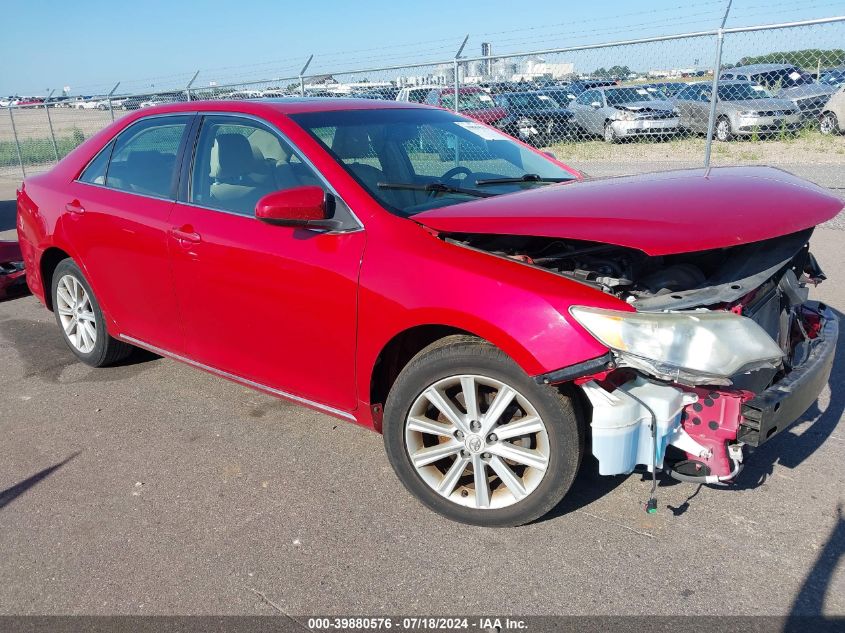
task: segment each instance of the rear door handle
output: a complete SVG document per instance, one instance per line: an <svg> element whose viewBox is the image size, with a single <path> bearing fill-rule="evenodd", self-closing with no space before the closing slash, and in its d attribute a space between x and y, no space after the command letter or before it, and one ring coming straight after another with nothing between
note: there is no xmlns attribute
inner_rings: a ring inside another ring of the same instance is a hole
<svg viewBox="0 0 845 633"><path fill-rule="evenodd" d="M74 200L65 205L65 211L76 214L82 214L86 211L78 200Z"/></svg>
<svg viewBox="0 0 845 633"><path fill-rule="evenodd" d="M189 227L183 227L179 229L172 228L170 232L173 237L182 242L195 243L199 243L201 240L201 236Z"/></svg>

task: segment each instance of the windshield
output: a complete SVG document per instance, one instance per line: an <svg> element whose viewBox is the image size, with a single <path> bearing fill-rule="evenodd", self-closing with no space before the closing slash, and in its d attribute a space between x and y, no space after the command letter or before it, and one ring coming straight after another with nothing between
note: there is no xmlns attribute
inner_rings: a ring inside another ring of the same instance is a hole
<svg viewBox="0 0 845 633"><path fill-rule="evenodd" d="M560 108L559 103L547 95L527 94L508 94L506 95L500 95L497 99L502 106L520 109L543 110L556 109Z"/></svg>
<svg viewBox="0 0 845 633"><path fill-rule="evenodd" d="M473 110L488 109L494 107L494 103L491 96L483 92L461 92L459 95L459 110ZM447 109L454 109L454 92L449 92L441 95L441 106Z"/></svg>
<svg viewBox="0 0 845 633"><path fill-rule="evenodd" d="M621 88L605 91L605 95L608 105L612 106L635 102L655 100L649 92L649 91L643 88Z"/></svg>
<svg viewBox="0 0 845 633"><path fill-rule="evenodd" d="M775 90L813 83L812 77L807 73L794 68L786 68L760 73L750 78L769 88Z"/></svg>
<svg viewBox="0 0 845 633"><path fill-rule="evenodd" d="M822 74L819 79L819 82L829 85L837 85L845 83L845 70L840 71L830 71Z"/></svg>
<svg viewBox="0 0 845 633"><path fill-rule="evenodd" d="M500 195L525 189L546 186L555 181L575 179L573 175L546 157L525 147L497 131L443 109L392 109L342 110L293 114L289 117L314 138L380 203L394 213L409 216L429 209L463 203L483 196ZM483 182L501 179L521 179L528 174L529 180L514 182Z"/></svg>
<svg viewBox="0 0 845 633"><path fill-rule="evenodd" d="M720 85L718 89L718 96L720 100L731 101L769 98L773 98L772 94L762 86L745 83Z"/></svg>

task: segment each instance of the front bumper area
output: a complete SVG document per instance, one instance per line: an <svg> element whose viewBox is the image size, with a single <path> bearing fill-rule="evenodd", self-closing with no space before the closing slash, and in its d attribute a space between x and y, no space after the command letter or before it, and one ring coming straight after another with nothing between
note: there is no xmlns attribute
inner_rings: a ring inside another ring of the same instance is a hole
<svg viewBox="0 0 845 633"><path fill-rule="evenodd" d="M738 441L757 447L788 427L810 408L828 381L834 359L839 330L839 320L831 309L824 307L821 311L824 321L822 328L806 361L783 378L742 406L742 418L737 437Z"/></svg>
<svg viewBox="0 0 845 633"><path fill-rule="evenodd" d="M647 119L627 121L617 120L612 123L612 128L619 137L646 135L671 135L678 132L680 123L679 118L675 117L673 118L652 120Z"/></svg>

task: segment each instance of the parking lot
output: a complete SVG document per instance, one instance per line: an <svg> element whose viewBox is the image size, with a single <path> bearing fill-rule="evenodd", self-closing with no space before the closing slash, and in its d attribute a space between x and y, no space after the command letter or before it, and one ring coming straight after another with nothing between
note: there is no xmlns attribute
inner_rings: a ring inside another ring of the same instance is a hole
<svg viewBox="0 0 845 633"><path fill-rule="evenodd" d="M738 485L720 490L661 480L657 515L643 512L649 484L641 475L599 478L594 460L586 459L573 491L551 515L530 526L500 530L462 526L429 512L407 494L390 469L378 434L264 395L167 359L140 353L121 366L95 370L77 363L63 342L52 315L30 296L0 304L0 535L0 611L4 614L285 614L296 617L314 614L723 614L845 614L845 378L845 347L841 346L829 386L804 420L752 453ZM829 279L814 294L842 312L845 305L845 226L839 217L815 233L814 250ZM14 237L14 179L0 181L0 240ZM842 172L830 171L831 186L841 186Z"/></svg>

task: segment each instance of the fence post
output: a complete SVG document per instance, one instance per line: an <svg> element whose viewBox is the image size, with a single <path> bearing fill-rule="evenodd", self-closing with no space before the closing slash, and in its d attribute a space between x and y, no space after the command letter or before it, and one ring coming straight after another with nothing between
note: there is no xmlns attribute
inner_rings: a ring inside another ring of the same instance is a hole
<svg viewBox="0 0 845 633"><path fill-rule="evenodd" d="M118 81L109 93L108 93L107 97L108 103L108 107L112 122L114 122L115 118L113 110L112 102L111 98L114 93L120 84Z"/></svg>
<svg viewBox="0 0 845 633"><path fill-rule="evenodd" d="M454 111L459 113L459 89L460 85L459 70L459 60L469 38L469 34L467 34L459 48L454 58Z"/></svg>
<svg viewBox="0 0 845 633"><path fill-rule="evenodd" d="M190 90L192 85L198 76L201 70L197 70L191 79L186 86L184 90L186 95L187 101L191 101L192 99Z"/></svg>
<svg viewBox="0 0 845 633"><path fill-rule="evenodd" d="M53 88L50 92L44 102L45 112L47 117L51 140L54 149L55 159L57 163L59 160L59 153L52 123L49 105L50 98L55 91Z"/></svg>
<svg viewBox="0 0 845 633"><path fill-rule="evenodd" d="M705 147L704 167L708 170L710 166L712 145L716 116L716 108L718 100L718 84L721 65L722 52L722 48L724 37L724 27L730 11L732 0L729 0L720 26L717 33L715 60L714 64L710 106L707 133Z"/></svg>
<svg viewBox="0 0 845 633"><path fill-rule="evenodd" d="M13 111L12 113L13 107L11 104L8 108L16 149L23 177L26 178L26 173L23 159L19 141L14 120Z"/></svg>
<svg viewBox="0 0 845 633"><path fill-rule="evenodd" d="M312 53L307 60L305 64L299 74L300 90L300 95L304 98L305 94L304 75L310 64L313 59L314 55Z"/></svg>

